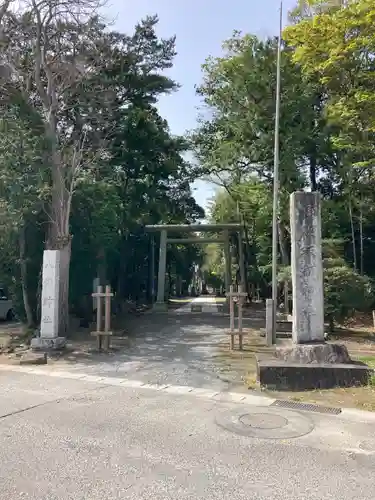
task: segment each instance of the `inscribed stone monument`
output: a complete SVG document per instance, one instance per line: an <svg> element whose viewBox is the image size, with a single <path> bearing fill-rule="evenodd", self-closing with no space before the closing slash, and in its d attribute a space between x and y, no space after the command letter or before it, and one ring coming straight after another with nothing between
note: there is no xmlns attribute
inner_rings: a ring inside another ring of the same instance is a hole
<svg viewBox="0 0 375 500"><path fill-rule="evenodd" d="M59 277L60 251L56 250L45 250L43 257L42 294L42 298L41 333L41 337L48 338L53 338L58 336L59 315Z"/></svg>
<svg viewBox="0 0 375 500"><path fill-rule="evenodd" d="M42 287L41 320L40 337L32 340L32 347L37 348L57 348L65 345L65 338L58 336L59 326L59 310L60 306L59 297L60 282L59 278L60 268L60 251L56 250L45 250L43 256Z"/></svg>
<svg viewBox="0 0 375 500"><path fill-rule="evenodd" d="M291 265L293 292L293 326L292 337L295 344L319 342L324 342L324 307L323 284L321 231L320 193L296 192L290 196L291 255Z"/></svg>
<svg viewBox="0 0 375 500"><path fill-rule="evenodd" d="M368 384L370 373L369 366L353 363L345 345L324 342L324 313L320 199L320 193L295 192L291 195L290 206L292 283L293 287L293 345L277 347L273 357L268 359L257 359L257 378L262 386L278 390L299 390L329 388L338 386L345 387Z"/></svg>

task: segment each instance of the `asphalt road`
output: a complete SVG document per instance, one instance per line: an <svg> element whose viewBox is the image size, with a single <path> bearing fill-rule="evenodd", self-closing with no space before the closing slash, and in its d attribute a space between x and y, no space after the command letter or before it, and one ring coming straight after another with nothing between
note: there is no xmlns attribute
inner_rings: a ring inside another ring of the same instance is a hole
<svg viewBox="0 0 375 500"><path fill-rule="evenodd" d="M38 367L0 366L0 500L30 499L39 500L99 500L219 499L326 500L373 499L375 460L375 415L348 410L337 416L292 411L271 407L272 400L260 396L232 392L237 385L223 380L211 361L217 344L225 333L221 318L214 310L202 311L210 316L208 322L198 315L189 317L183 310L174 314L148 318L136 344L125 353L104 360L90 357Z"/></svg>
<svg viewBox="0 0 375 500"><path fill-rule="evenodd" d="M374 499L375 442L374 423L366 423L360 419L297 413L245 403L228 403L215 400L203 392L180 393L154 388L127 386L115 379L88 382L82 379L69 379L50 375L15 372L5 368L0 371L0 498L5 500L24 499L52 500L173 499L209 500L220 499L304 499ZM238 418L251 425L238 425Z"/></svg>

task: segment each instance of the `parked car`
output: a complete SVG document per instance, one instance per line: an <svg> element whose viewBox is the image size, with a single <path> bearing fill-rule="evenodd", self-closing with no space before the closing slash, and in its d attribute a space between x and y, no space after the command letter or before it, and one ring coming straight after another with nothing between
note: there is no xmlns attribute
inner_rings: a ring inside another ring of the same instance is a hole
<svg viewBox="0 0 375 500"><path fill-rule="evenodd" d="M14 319L15 316L14 313L12 300L8 298L7 294L5 292L4 288L0 288L0 319L2 320L6 320L10 321Z"/></svg>

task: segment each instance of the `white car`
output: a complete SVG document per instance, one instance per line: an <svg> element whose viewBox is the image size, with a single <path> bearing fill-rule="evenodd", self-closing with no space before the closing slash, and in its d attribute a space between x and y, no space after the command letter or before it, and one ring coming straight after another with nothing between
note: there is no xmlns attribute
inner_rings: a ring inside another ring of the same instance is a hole
<svg viewBox="0 0 375 500"><path fill-rule="evenodd" d="M3 288L0 288L0 319L10 321L14 319L14 315L13 306L12 300L9 299L5 293Z"/></svg>

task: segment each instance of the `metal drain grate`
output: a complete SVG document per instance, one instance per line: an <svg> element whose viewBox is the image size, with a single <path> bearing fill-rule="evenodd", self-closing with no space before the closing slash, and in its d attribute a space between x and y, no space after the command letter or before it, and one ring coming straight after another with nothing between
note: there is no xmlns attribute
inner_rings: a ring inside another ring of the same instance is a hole
<svg viewBox="0 0 375 500"><path fill-rule="evenodd" d="M337 415L342 412L342 408L335 408L316 405L292 401L284 400L275 400L270 406L282 407L283 408L298 410L308 411L320 413Z"/></svg>

